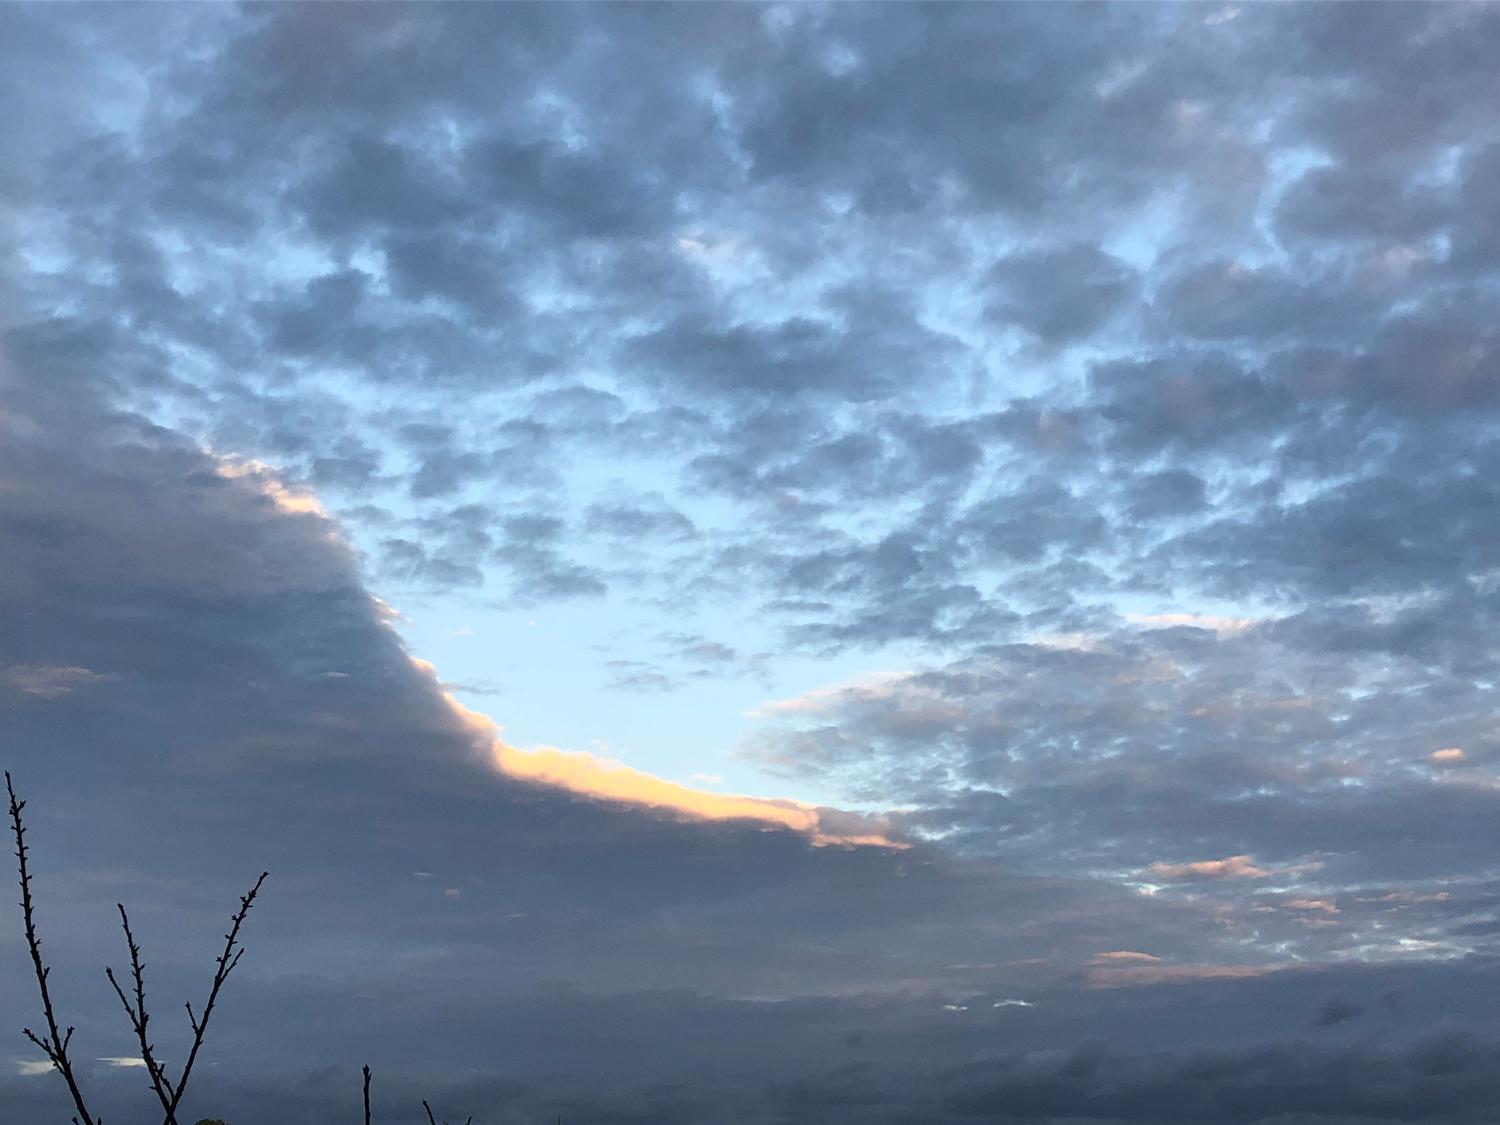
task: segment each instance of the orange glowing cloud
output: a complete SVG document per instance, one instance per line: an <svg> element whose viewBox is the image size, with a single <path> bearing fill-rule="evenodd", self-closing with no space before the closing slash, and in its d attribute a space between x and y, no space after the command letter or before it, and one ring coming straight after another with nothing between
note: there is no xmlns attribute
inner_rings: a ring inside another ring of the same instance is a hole
<svg viewBox="0 0 1500 1125"><path fill-rule="evenodd" d="M713 793L672 782L586 752L567 751L549 747L521 749L504 742L497 724L490 717L461 705L449 692L442 695L453 712L480 743L494 768L503 774L602 801L653 808L690 820L719 821L737 820L754 821L803 833L816 845L869 846L900 848L908 846L890 839L877 819L822 809L802 802ZM434 673L429 663L414 659L413 664L430 677ZM840 822L836 828L828 822L833 816Z"/></svg>
<svg viewBox="0 0 1500 1125"><path fill-rule="evenodd" d="M289 514L327 516L327 512L311 492L287 484L272 467L255 459L215 455L215 473L223 479L246 481L259 490L281 511Z"/></svg>
<svg viewBox="0 0 1500 1125"><path fill-rule="evenodd" d="M1427 757L1432 766L1441 768L1462 765L1466 760L1466 755L1463 749L1456 747L1452 747L1435 750Z"/></svg>
<svg viewBox="0 0 1500 1125"><path fill-rule="evenodd" d="M508 776L560 789L596 800L654 808L685 819L712 821L753 821L802 833L816 845L869 846L903 849L909 845L889 839L886 826L878 818L818 807L795 801L713 793L670 781L590 754L545 747L522 749L506 744L495 721L462 705L447 692L440 693L455 716L474 737L491 767ZM219 455L210 450L218 476L258 490L283 514L331 519L314 494L285 482L273 468L253 459ZM402 616L378 598L371 596L370 605L389 628ZM438 686L435 668L424 660L409 658L415 669ZM330 526L329 537L337 537L337 528Z"/></svg>

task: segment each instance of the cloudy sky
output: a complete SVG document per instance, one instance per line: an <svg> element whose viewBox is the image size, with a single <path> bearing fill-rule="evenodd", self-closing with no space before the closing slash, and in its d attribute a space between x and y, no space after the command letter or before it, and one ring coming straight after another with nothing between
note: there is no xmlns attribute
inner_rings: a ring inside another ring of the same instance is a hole
<svg viewBox="0 0 1500 1125"><path fill-rule="evenodd" d="M1500 1096L1500 7L1441 5L19 5L0 6L0 748L29 806L41 926L86 1088L109 1125L149 1125L151 1097L101 968L124 961L112 904L131 903L169 1064L185 1051L180 1002L201 998L234 896L271 869L188 1105L240 1125L325 1125L358 1112L360 1063L372 1064L379 1125L419 1120L420 1104L485 1125L844 1125L1493 1122ZM67 1120L66 1090L19 1034L38 1014L18 916L0 934L0 1099L28 1121Z"/></svg>

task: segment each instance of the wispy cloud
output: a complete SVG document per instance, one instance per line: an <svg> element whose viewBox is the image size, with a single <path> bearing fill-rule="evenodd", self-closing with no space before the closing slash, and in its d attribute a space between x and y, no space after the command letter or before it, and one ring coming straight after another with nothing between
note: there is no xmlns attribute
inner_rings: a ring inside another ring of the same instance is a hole
<svg viewBox="0 0 1500 1125"><path fill-rule="evenodd" d="M1198 880L1257 880L1280 876L1296 875L1320 871L1324 865L1322 861L1311 861L1281 866L1262 866L1256 863L1250 855L1240 854L1217 859L1180 862L1157 861L1145 868L1141 875L1151 878L1175 881Z"/></svg>
<svg viewBox="0 0 1500 1125"><path fill-rule="evenodd" d="M13 665L0 670L0 680L25 695L49 700L67 698L80 688L110 677L84 667L73 666Z"/></svg>

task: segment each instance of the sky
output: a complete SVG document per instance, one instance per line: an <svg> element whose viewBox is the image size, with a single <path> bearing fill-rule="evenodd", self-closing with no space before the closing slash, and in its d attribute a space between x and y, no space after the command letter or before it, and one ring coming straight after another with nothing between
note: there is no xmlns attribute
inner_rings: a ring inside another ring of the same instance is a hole
<svg viewBox="0 0 1500 1125"><path fill-rule="evenodd" d="M189 1113L256 1125L352 1121L368 1062L380 1125L445 1115L489 1125L975 1125L1357 1125L1494 1121L1500 1092L1500 66L1500 8L1479 4L7 5L0 14L0 758L28 802L40 928L86 1090L110 1125L153 1122L131 1035L101 970L126 963L113 904L126 902L145 953L160 1054L175 1065L236 895L270 870L187 1101ZM0 1098L17 1121L67 1120L67 1092L19 1033L39 1012L18 915L0 933Z"/></svg>

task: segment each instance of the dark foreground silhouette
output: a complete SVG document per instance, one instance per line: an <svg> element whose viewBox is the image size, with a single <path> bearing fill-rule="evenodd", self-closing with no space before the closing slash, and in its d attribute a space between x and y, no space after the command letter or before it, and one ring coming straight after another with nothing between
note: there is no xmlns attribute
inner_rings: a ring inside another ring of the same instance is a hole
<svg viewBox="0 0 1500 1125"><path fill-rule="evenodd" d="M130 960L129 989L122 985L110 966L104 972L126 1013L162 1111L164 1125L179 1125L178 1112L222 987L245 952L238 936L269 872L262 872L247 892L240 896L239 906L231 916L222 952L218 955L208 995L198 1015L190 1002L185 1005L192 1034L191 1046L175 1082L157 1057L149 1032L151 1017L145 998L144 965L124 904L116 904ZM24 932L40 996L44 1023L41 1033L23 1027L23 1035L40 1050L65 1081L76 1111L72 1125L103 1125L103 1119L91 1112L76 1077L69 1051L75 1027L60 1028L49 988L50 967L46 965L36 927L26 830L22 815L26 802L17 798L9 771L4 772L19 875ZM371 1070L362 1067L364 1123L371 1125ZM428 1102L421 1102L430 1125L439 1125ZM193 1125L228 1125L220 1118L204 1118ZM473 1125L470 1116L464 1125Z"/></svg>

